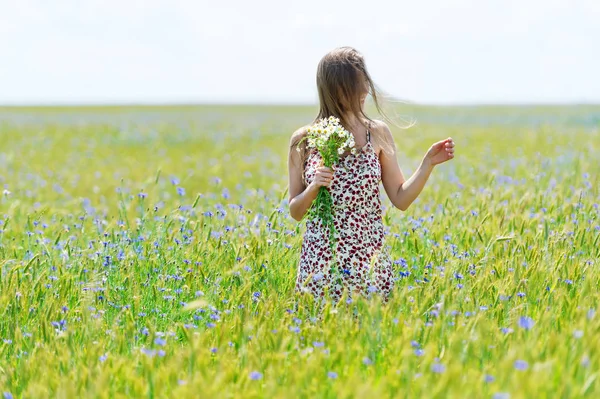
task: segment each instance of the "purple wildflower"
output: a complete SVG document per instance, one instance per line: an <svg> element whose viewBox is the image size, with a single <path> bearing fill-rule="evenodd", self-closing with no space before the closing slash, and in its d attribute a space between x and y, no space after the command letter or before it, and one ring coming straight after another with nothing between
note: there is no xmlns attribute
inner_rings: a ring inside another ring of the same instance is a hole
<svg viewBox="0 0 600 399"><path fill-rule="evenodd" d="M146 349L148 348L143 348L142 347L141 352L149 357L154 357L156 354L156 350Z"/></svg>
<svg viewBox="0 0 600 399"><path fill-rule="evenodd" d="M587 315L588 320L590 320L594 318L596 312L595 309L592 308L588 310Z"/></svg>
<svg viewBox="0 0 600 399"><path fill-rule="evenodd" d="M328 378L333 379L337 379L338 375L336 372L330 371L329 371L327 375L328 375Z"/></svg>
<svg viewBox="0 0 600 399"><path fill-rule="evenodd" d="M518 323L519 327L525 329L525 330L529 330L532 329L535 323L535 322L532 318L528 317L522 317L524 316L520 317Z"/></svg>
<svg viewBox="0 0 600 399"><path fill-rule="evenodd" d="M431 371L434 373L440 374L445 372L446 368L443 364L438 363L434 363L431 367Z"/></svg>
<svg viewBox="0 0 600 399"><path fill-rule="evenodd" d="M522 360L516 360L514 363L514 368L521 371L527 370L529 365L528 364L526 361Z"/></svg>
<svg viewBox="0 0 600 399"><path fill-rule="evenodd" d="M257 371L252 371L249 376L251 380L259 380L263 378L263 374Z"/></svg>

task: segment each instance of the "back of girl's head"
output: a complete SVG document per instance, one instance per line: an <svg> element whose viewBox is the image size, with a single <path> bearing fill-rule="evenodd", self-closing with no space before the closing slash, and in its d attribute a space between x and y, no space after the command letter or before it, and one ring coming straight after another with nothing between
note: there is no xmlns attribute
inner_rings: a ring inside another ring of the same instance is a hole
<svg viewBox="0 0 600 399"><path fill-rule="evenodd" d="M358 51L351 47L339 47L326 54L319 62L317 72L317 84L320 106L319 114L317 119L333 116L338 117L344 126L348 127L348 116L353 115L361 120L369 119L365 114L363 108L363 101L367 94L371 94L376 106L379 111L378 92L367 70L364 58Z"/></svg>

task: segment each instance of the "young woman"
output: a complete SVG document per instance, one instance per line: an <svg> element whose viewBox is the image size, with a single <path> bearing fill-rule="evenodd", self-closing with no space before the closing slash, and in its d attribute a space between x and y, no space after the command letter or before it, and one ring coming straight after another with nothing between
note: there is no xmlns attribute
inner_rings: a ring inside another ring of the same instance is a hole
<svg viewBox="0 0 600 399"><path fill-rule="evenodd" d="M369 296L373 293L380 293L386 302L394 283L391 259L384 249L384 230L379 192L381 182L392 204L400 210L406 210L419 195L435 166L452 159L454 155L454 144L451 138L434 143L428 150L416 172L406 181L397 162L393 137L385 122L370 119L364 112L364 103L367 95L371 94L377 108L381 112L376 88L367 71L363 56L353 48L343 47L335 49L324 56L318 65L317 80L320 108L317 120L335 115L354 137L358 152L343 155L339 163L332 169L324 167L319 152L307 150L303 140L308 126L299 129L292 135L289 155L289 205L291 216L298 221L302 220L316 197L320 187L327 187L333 198L336 241L334 255L330 249L329 231L317 218L307 220L296 281L296 290L310 293L320 300L328 293L336 303L346 288L350 294L359 293ZM336 268L329 269L335 253Z"/></svg>

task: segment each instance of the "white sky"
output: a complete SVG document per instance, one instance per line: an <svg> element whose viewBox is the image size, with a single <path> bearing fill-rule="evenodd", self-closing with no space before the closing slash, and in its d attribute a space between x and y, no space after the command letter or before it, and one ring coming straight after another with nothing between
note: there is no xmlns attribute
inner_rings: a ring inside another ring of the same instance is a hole
<svg viewBox="0 0 600 399"><path fill-rule="evenodd" d="M392 95L420 103L533 102L600 102L600 0L365 0L357 3L347 0L247 0L146 0L0 0L0 104L32 103L191 102L293 102L311 103L316 101L315 75L317 62L328 50L341 45L352 45L365 55L368 67L375 82Z"/></svg>

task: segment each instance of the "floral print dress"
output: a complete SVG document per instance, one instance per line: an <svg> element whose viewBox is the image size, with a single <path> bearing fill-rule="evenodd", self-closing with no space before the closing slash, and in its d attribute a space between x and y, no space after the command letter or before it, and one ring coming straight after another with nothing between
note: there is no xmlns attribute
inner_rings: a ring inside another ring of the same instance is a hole
<svg viewBox="0 0 600 399"><path fill-rule="evenodd" d="M369 130L367 133L367 144L355 154L344 155L335 167L334 178L329 188L333 200L335 233L335 267L331 268L333 257L329 240L329 229L324 227L320 219L315 218L307 219L296 283L296 291L310 293L318 299L324 299L327 291L335 303L339 300L344 290L348 290L350 297L357 293L370 297L375 293L381 294L384 301L388 299L394 283L391 260L384 247L384 229L379 188L381 177L381 166L377 155L371 143ZM317 170L322 164L322 159L316 150L310 153L305 163L304 178L307 185L313 181Z"/></svg>

